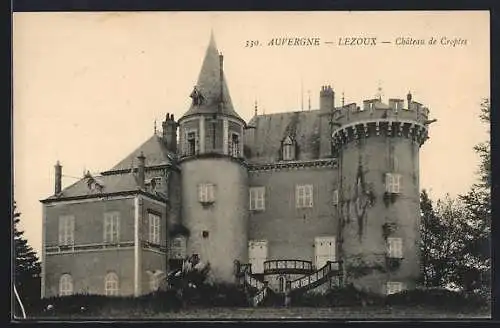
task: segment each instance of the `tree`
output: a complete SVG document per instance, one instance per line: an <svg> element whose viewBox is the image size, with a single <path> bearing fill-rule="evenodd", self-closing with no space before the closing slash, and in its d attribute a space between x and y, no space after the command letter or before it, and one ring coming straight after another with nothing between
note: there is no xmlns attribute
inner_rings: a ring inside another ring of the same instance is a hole
<svg viewBox="0 0 500 328"><path fill-rule="evenodd" d="M475 146L474 149L479 156L480 161L478 173L478 182L473 185L468 193L459 196L466 208L466 215L467 227L461 273L456 279L461 281L465 289L472 290L481 290L484 292L489 292L491 280L491 256L490 252L491 238L491 153L490 141L486 141ZM480 118L483 123L490 124L490 116L491 108L489 99L484 99L481 105L481 111Z"/></svg>
<svg viewBox="0 0 500 328"><path fill-rule="evenodd" d="M474 147L480 158L478 182L473 185L468 193L453 200L448 196L443 200L438 200L435 209L425 190L421 195L421 211L422 215L421 236L421 250L424 285L434 287L445 287L452 284L466 291L480 291L489 293L491 278L490 230L491 220L491 199L490 195L491 181L491 159L489 142L483 142ZM486 99L482 102L480 119L484 122L490 122L490 101Z"/></svg>
<svg viewBox="0 0 500 328"><path fill-rule="evenodd" d="M14 202L12 214L14 233L14 244L15 266L14 283L25 307L27 307L40 298L40 278L41 268L39 260L35 252L24 237L24 232L19 229L19 225L21 213L17 212L16 203Z"/></svg>
<svg viewBox="0 0 500 328"><path fill-rule="evenodd" d="M464 241L463 234L465 230L465 222L464 217L465 209L459 200L451 199L448 194L444 199L438 199L435 208L426 191L421 192L421 212L422 216L421 235L421 255L423 279L424 285L428 287L446 287L453 281L459 266L460 257L464 247Z"/></svg>

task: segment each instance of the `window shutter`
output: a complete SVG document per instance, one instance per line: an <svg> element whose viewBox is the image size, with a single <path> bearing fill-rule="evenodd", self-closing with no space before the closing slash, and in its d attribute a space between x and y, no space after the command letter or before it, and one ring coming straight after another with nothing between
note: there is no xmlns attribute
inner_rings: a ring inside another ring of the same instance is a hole
<svg viewBox="0 0 500 328"><path fill-rule="evenodd" d="M187 139L188 134L186 130L182 131L184 132L183 135L180 135L184 138L183 139L181 143L182 149L182 153L183 155L187 155L187 151L188 137Z"/></svg>
<svg viewBox="0 0 500 328"><path fill-rule="evenodd" d="M400 174L396 174L395 177L395 188L394 192L396 193L400 193L401 191L401 176Z"/></svg>
<svg viewBox="0 0 500 328"><path fill-rule="evenodd" d="M115 232L115 239L114 241L118 242L120 238L120 217L118 213L115 213L114 216L116 221Z"/></svg>
<svg viewBox="0 0 500 328"><path fill-rule="evenodd" d="M198 154L199 150L199 135L196 131L195 133L195 146L194 153L195 155Z"/></svg>
<svg viewBox="0 0 500 328"><path fill-rule="evenodd" d="M108 241L108 237L109 223L109 218L107 214L104 215L103 230L103 239L105 242Z"/></svg>
<svg viewBox="0 0 500 328"><path fill-rule="evenodd" d="M74 216L70 216L72 217L69 217L69 243L73 244L74 242L74 237L75 223Z"/></svg>
<svg viewBox="0 0 500 328"><path fill-rule="evenodd" d="M296 186L296 207L299 208L301 207L301 188L302 190L301 186Z"/></svg>
<svg viewBox="0 0 500 328"><path fill-rule="evenodd" d="M313 186L311 185L312 186L308 186L308 196L309 200L308 205L309 207L313 207Z"/></svg>
<svg viewBox="0 0 500 328"><path fill-rule="evenodd" d="M59 243L60 245L65 243L65 222L64 217L60 217L59 220Z"/></svg>
<svg viewBox="0 0 500 328"><path fill-rule="evenodd" d="M198 191L199 197L199 201L202 202L204 201L204 191L203 184L199 184L201 185L198 185Z"/></svg>
<svg viewBox="0 0 500 328"><path fill-rule="evenodd" d="M265 209L265 187L261 187L263 188L260 188L260 199L259 197L260 203L260 209L263 210Z"/></svg>
<svg viewBox="0 0 500 328"><path fill-rule="evenodd" d="M257 194L256 189L252 188L251 187L250 194L250 208L251 210L255 210L256 208L256 202Z"/></svg>
<svg viewBox="0 0 500 328"><path fill-rule="evenodd" d="M209 189L209 201L214 202L215 200L215 186L214 184L210 184L208 185Z"/></svg>
<svg viewBox="0 0 500 328"><path fill-rule="evenodd" d="M334 190L333 193L333 203L334 205L338 205L339 201L339 194L338 190Z"/></svg>
<svg viewBox="0 0 500 328"><path fill-rule="evenodd" d="M386 192L391 192L391 175L390 173L386 173L385 182L386 188Z"/></svg>

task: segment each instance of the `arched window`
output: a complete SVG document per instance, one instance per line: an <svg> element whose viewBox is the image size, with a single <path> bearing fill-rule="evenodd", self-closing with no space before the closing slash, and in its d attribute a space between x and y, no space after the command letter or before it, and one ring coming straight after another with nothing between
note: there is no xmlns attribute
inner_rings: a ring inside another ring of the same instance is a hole
<svg viewBox="0 0 500 328"><path fill-rule="evenodd" d="M295 146L294 142L290 136L289 136L283 141L282 148L282 156L283 160L294 160L295 158Z"/></svg>
<svg viewBox="0 0 500 328"><path fill-rule="evenodd" d="M108 296L117 296L119 292L119 282L117 274L113 272L111 272L106 275L105 280L105 294Z"/></svg>
<svg viewBox="0 0 500 328"><path fill-rule="evenodd" d="M73 291L73 282L72 278L70 274L64 274L60 277L59 284L59 295L61 296L72 295Z"/></svg>

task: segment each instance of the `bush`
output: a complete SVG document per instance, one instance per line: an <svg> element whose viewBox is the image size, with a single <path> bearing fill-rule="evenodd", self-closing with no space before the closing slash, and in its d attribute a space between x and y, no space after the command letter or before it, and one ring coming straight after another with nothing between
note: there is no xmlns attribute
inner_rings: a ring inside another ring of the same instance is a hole
<svg viewBox="0 0 500 328"><path fill-rule="evenodd" d="M489 306L488 299L477 294L451 291L446 289L416 289L412 290L409 290L387 296L386 304L391 305L425 306L452 308L469 308L474 309Z"/></svg>
<svg viewBox="0 0 500 328"><path fill-rule="evenodd" d="M60 297L54 297L43 299L34 304L28 313L28 317L60 317L80 315L84 316L99 317L105 317L111 313L118 313L126 317L133 313L141 312L146 313L164 312L179 309L181 305L174 291L164 291L145 295L137 298L133 297L109 297L101 295L75 295Z"/></svg>
<svg viewBox="0 0 500 328"><path fill-rule="evenodd" d="M246 294L243 289L239 286L231 284L204 284L196 288L189 288L185 290L184 289L183 298L185 305L190 305L208 307L212 306L229 307L243 307L249 305Z"/></svg>
<svg viewBox="0 0 500 328"><path fill-rule="evenodd" d="M382 305L385 298L383 296L373 293L358 290L351 284L341 288L336 288L328 290L327 292L322 294L316 293L295 294L292 298L292 305L295 306L328 307L355 306Z"/></svg>

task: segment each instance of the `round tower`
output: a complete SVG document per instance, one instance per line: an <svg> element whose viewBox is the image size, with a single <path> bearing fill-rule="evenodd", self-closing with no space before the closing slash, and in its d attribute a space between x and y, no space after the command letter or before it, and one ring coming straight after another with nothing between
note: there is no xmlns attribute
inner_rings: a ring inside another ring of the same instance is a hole
<svg viewBox="0 0 500 328"><path fill-rule="evenodd" d="M187 254L199 254L201 261L210 263L212 278L217 281L234 282L234 260L247 263L247 239L248 195L247 184L248 174L243 158L243 137L245 122L234 110L225 80L223 69L223 56L218 51L212 34L196 85L191 93L192 103L189 109L178 121L180 134L179 141L180 146L179 153L182 181L182 222L190 231L187 243Z"/></svg>
<svg viewBox="0 0 500 328"><path fill-rule="evenodd" d="M344 262L344 274L347 283L352 283L357 287L380 293L391 293L414 287L420 275L419 245L420 233L419 149L428 137L428 109L412 100L410 93L407 97L409 104L405 109L404 99L389 99L388 104L383 103L379 98L364 101L360 108L355 104L348 104L334 111L335 130L332 135L333 148L339 160L339 195L338 212L340 231L339 252Z"/></svg>

